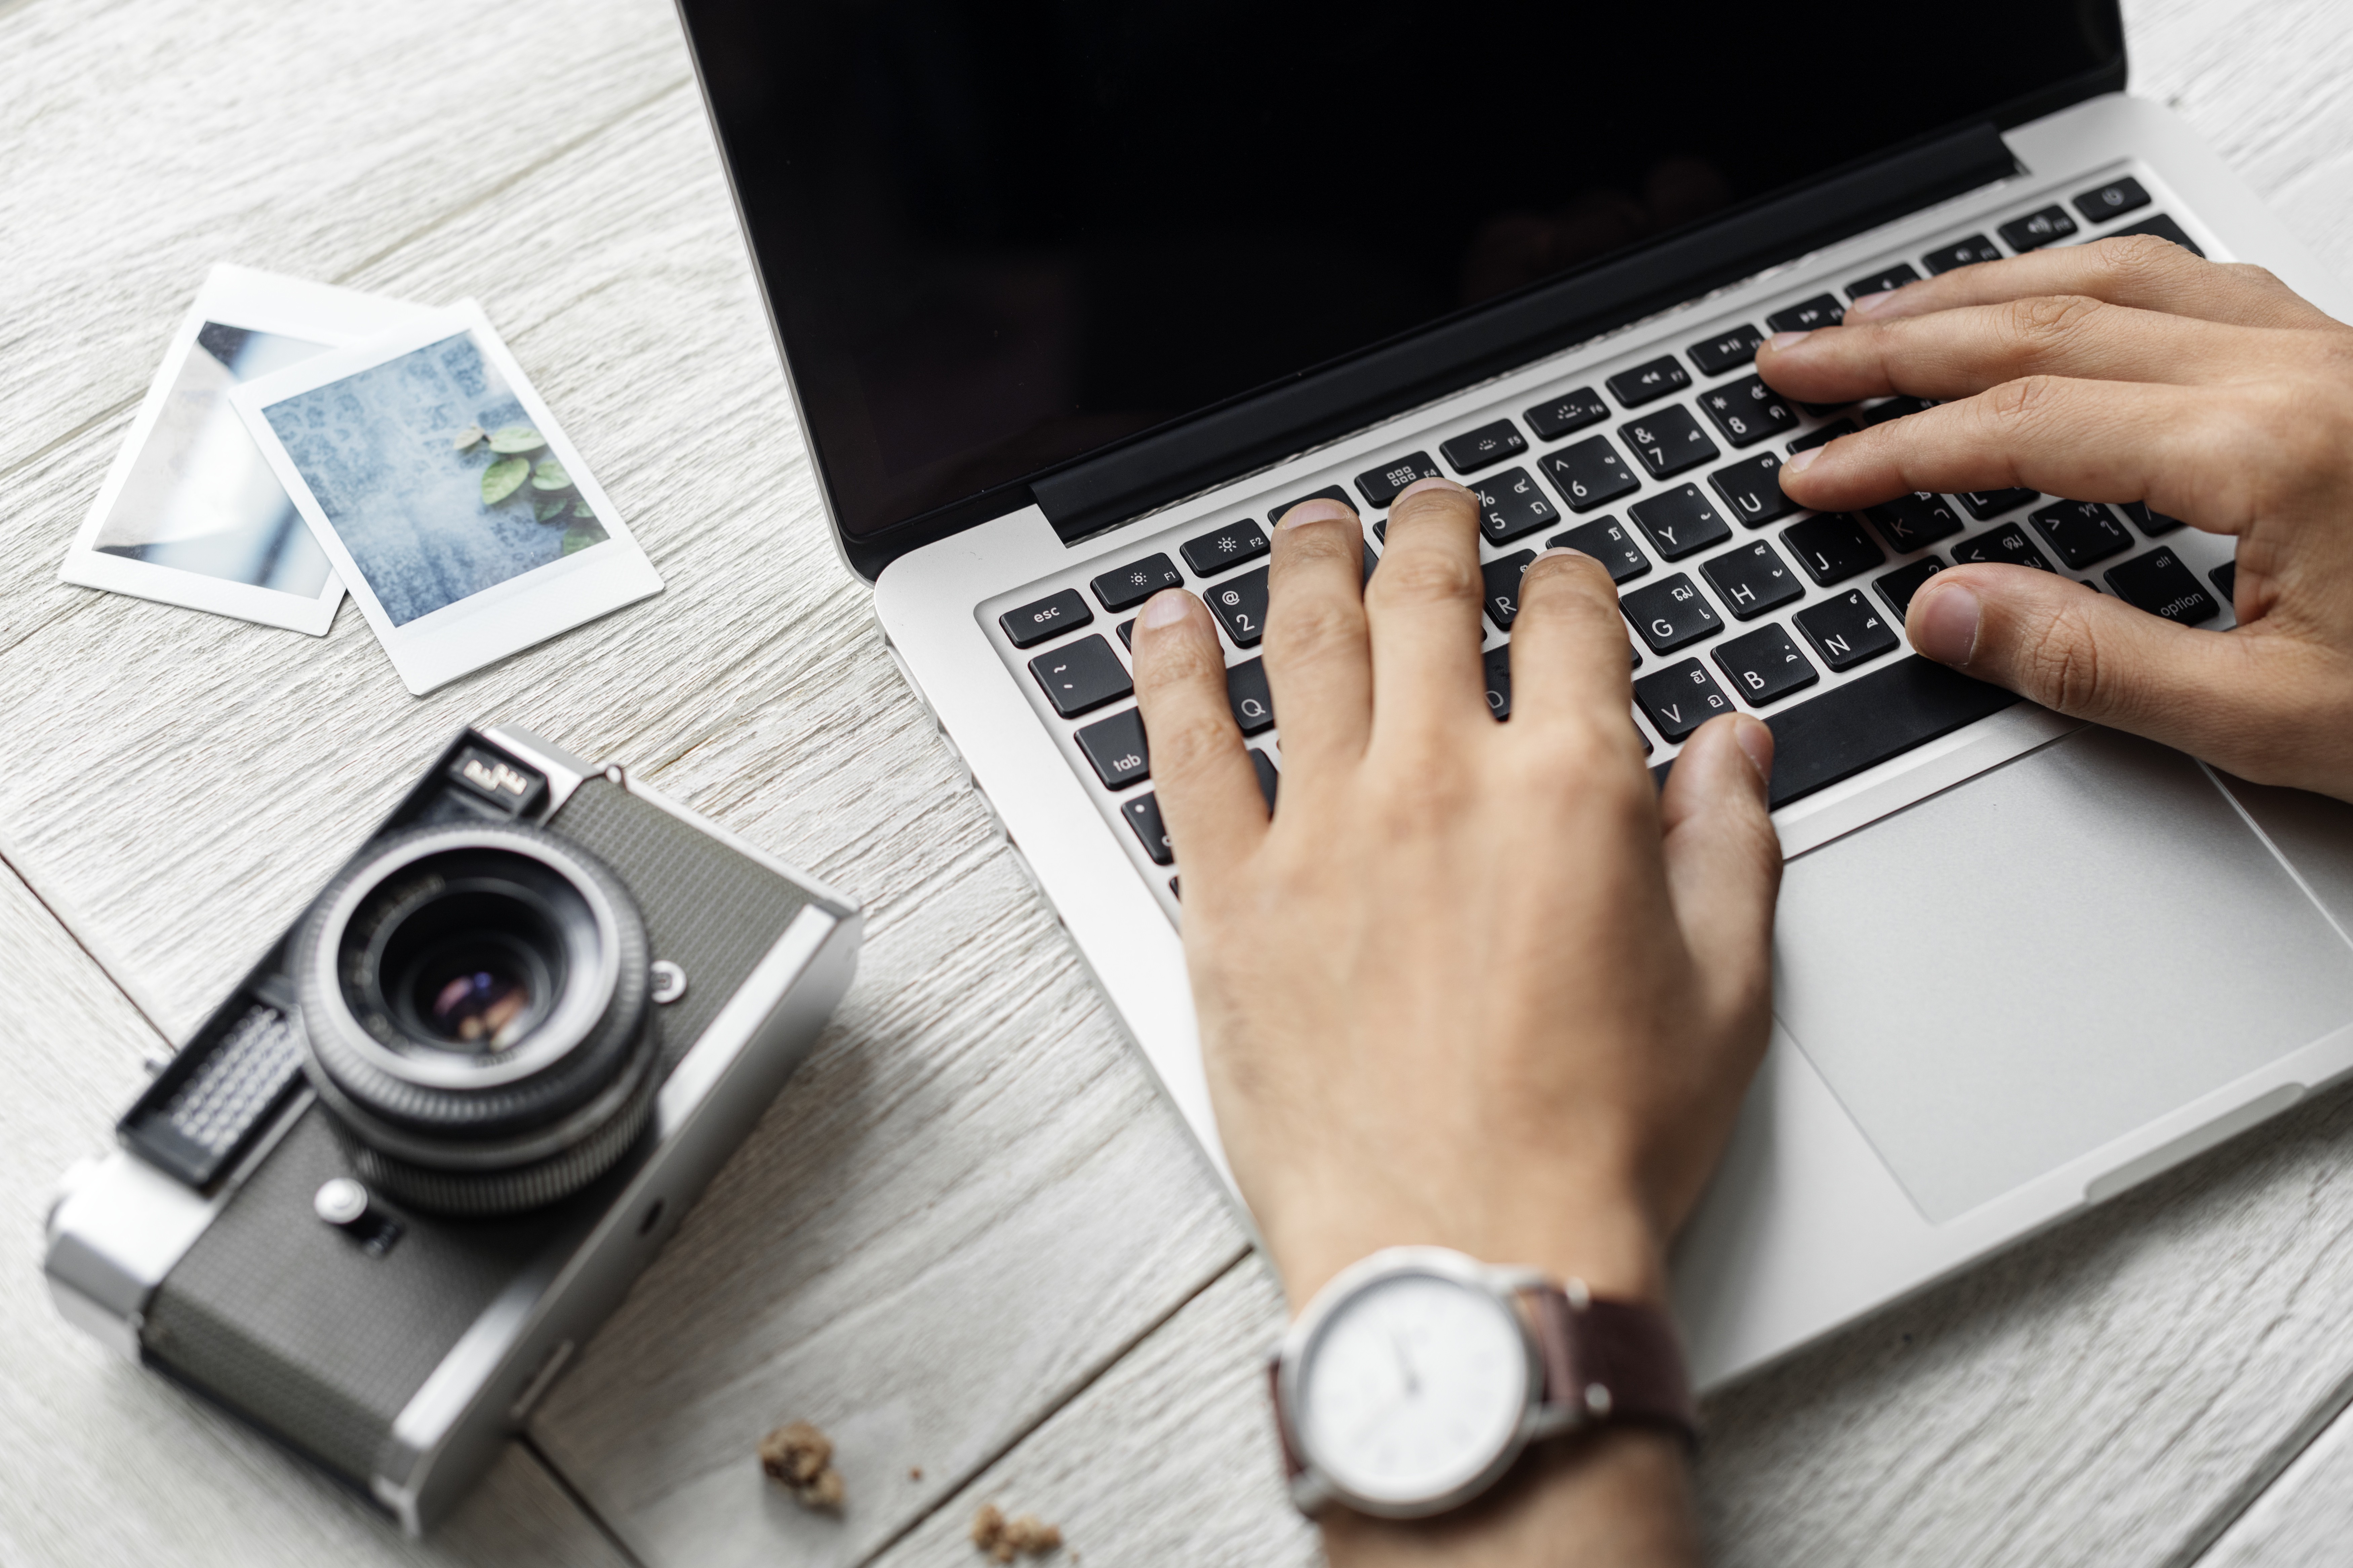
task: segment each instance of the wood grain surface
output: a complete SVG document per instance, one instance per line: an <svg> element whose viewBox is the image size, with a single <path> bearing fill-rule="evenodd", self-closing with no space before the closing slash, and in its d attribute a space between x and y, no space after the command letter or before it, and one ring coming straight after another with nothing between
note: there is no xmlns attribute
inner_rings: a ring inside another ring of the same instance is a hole
<svg viewBox="0 0 2353 1568"><path fill-rule="evenodd" d="M0 1039L29 1093L0 1098L8 1378L0 1384L0 1561L34 1563L517 1562L978 1562L962 1534L984 1498L1064 1524L1073 1553L1100 1562L1312 1562L1314 1547L1276 1487L1256 1369L1281 1309L1240 1226L880 645L865 595L835 557L673 15L663 0L206 5L193 0L0 0L0 239L11 303L0 337L0 979L31 1008L0 1012ZM859 981L816 1055L534 1419L533 1430L444 1534L418 1549L309 1471L65 1329L38 1289L34 1235L55 1172L101 1142L145 1056L192 1026L459 723L496 716L607 758L864 899L874 918ZM2328 1537L2348 1437L2327 1425L2353 1375L2351 1109L2335 1100L2299 1114L1717 1399L1703 1474L1716 1554L1736 1563L2146 1563L2266 1560ZM58 584L56 569L190 293L219 259L437 302L479 296L670 584L663 595L415 700L348 605L322 640ZM2174 104L2340 269L2353 271L2353 20L2330 1L2135 0L2135 89ZM801 1512L759 1476L751 1445L795 1416L834 1433L850 1496L838 1519Z"/></svg>

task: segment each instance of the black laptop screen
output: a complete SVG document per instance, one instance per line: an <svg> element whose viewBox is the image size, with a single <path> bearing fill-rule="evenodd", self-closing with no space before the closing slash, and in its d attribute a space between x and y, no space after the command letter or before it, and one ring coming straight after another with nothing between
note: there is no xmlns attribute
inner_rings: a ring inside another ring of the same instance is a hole
<svg viewBox="0 0 2353 1568"><path fill-rule="evenodd" d="M1377 343L1928 132L1974 121L2116 60L2114 0L1987 0L1907 8L1896 23L1850 10L1736 4L1250 0L1141 5L934 0L686 0L684 8L818 459L842 528L858 537L1009 487L1091 450Z"/></svg>

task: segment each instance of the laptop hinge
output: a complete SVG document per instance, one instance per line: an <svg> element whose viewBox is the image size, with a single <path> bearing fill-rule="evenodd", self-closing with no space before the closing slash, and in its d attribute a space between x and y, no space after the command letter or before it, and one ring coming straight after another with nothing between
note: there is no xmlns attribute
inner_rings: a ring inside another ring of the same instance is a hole
<svg viewBox="0 0 2353 1568"><path fill-rule="evenodd" d="M1478 380L1533 361L1896 217L2012 174L2018 164L1994 125L1983 122L1857 167L1575 275L1539 286L1344 362L1314 371L1030 482L1034 498L1066 542L1405 411Z"/></svg>

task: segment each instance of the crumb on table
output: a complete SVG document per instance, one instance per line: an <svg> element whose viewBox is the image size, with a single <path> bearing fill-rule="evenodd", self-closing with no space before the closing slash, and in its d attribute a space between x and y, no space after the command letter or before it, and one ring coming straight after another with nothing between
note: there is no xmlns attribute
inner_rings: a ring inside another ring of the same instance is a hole
<svg viewBox="0 0 2353 1568"><path fill-rule="evenodd" d="M833 1443L821 1430L809 1422L797 1420L774 1429L761 1440L757 1452L765 1473L785 1485L797 1501L806 1508L839 1510L846 1494L841 1475L831 1465Z"/></svg>
<svg viewBox="0 0 2353 1568"><path fill-rule="evenodd" d="M1024 1514L1008 1520L994 1503L985 1503L976 1512L971 1529L971 1542L998 1563L1009 1563L1017 1554L1041 1555L1060 1548L1063 1542L1060 1530L1032 1514Z"/></svg>

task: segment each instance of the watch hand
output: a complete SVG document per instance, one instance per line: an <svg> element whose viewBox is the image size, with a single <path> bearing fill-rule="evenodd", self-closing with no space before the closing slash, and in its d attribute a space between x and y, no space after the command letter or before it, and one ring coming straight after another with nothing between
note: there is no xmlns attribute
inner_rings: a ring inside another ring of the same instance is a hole
<svg viewBox="0 0 2353 1568"><path fill-rule="evenodd" d="M1403 1342L1392 1331L1388 1336L1395 1352L1408 1397L1417 1397L1419 1394L1419 1381Z"/></svg>

